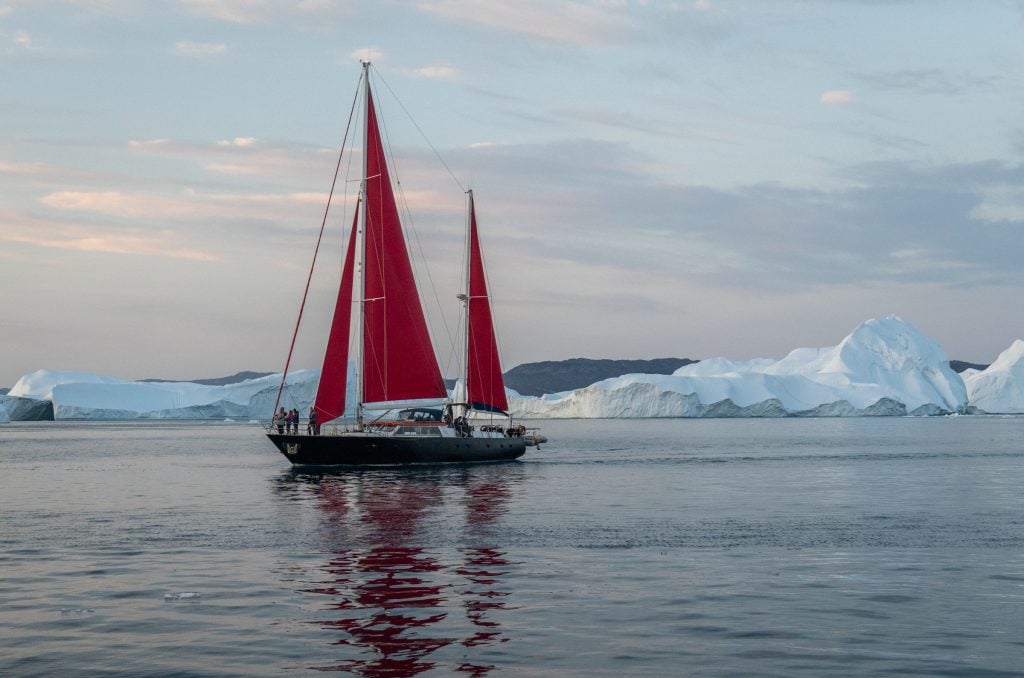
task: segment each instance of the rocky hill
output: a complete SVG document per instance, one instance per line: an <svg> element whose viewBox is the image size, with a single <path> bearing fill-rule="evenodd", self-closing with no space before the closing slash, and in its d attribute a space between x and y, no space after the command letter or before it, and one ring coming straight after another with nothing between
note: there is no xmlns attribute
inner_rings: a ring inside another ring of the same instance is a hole
<svg viewBox="0 0 1024 678"><path fill-rule="evenodd" d="M973 363L956 360L950 360L949 362L951 369L958 373L962 373L967 370L972 369L979 371L985 371L990 365Z"/></svg>
<svg viewBox="0 0 1024 678"><path fill-rule="evenodd" d="M268 372L260 372L244 371L226 377L199 379L188 381L189 380L144 379L139 381L150 383L193 383L214 386L220 386L238 383L248 380L261 378L273 374Z"/></svg>
<svg viewBox="0 0 1024 678"><path fill-rule="evenodd" d="M617 377L627 374L671 374L681 367L698 361L682 358L666 358L647 360L621 360L575 358L567 360L526 363L518 366L505 373L506 386L523 395L536 396L578 389L605 379Z"/></svg>

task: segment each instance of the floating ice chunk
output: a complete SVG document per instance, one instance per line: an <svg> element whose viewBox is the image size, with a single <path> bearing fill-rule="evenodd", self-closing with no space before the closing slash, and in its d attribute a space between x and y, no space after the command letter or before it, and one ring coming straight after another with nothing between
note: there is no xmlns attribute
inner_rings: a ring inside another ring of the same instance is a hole
<svg viewBox="0 0 1024 678"><path fill-rule="evenodd" d="M173 600L196 599L201 597L201 594L194 592L179 592L181 593L165 594L164 597L165 600Z"/></svg>

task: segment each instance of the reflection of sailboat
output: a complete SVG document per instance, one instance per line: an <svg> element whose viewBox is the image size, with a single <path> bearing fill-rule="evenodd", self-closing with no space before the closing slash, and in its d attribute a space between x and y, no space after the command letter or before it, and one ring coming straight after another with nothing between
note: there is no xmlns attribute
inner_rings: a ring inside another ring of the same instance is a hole
<svg viewBox="0 0 1024 678"><path fill-rule="evenodd" d="M334 667L367 676L413 676L433 668L436 664L428 659L430 654L452 643L452 638L432 637L431 629L447 617L445 587L427 578L441 567L421 548L395 547L378 547L363 555L339 553L325 568L336 580L330 589L312 589L311 592L325 593L341 599L330 607L342 616L321 622L322 628L344 631L349 637L337 640L336 644L359 649L362 656L349 659Z"/></svg>
<svg viewBox="0 0 1024 678"><path fill-rule="evenodd" d="M336 431L336 435L301 435L270 431L268 437L293 464L329 465L396 464L511 460L524 454L526 427L512 425L508 410L477 227L473 195L469 191L467 225L467 279L465 293L460 295L466 315L465 398L453 403L448 398L419 299L388 168L370 86L370 63L363 63L365 121L361 199L348 243L334 318L314 408L319 426L345 415L350 342L357 369L355 424L348 430ZM472 412L485 412L502 417L485 425L472 426ZM398 411L397 417L368 419L365 415L370 411ZM357 307L355 332L350 335L353 304Z"/></svg>
<svg viewBox="0 0 1024 678"><path fill-rule="evenodd" d="M504 512L509 493L499 476L489 474L437 473L412 475L398 474L290 476L307 482L303 488L314 493L330 538L344 543L323 567L328 578L302 591L326 597L330 618L318 622L321 628L342 634L333 643L346 651L344 660L319 669L345 671L368 677L410 677L438 668L482 677L495 668L491 663L472 661L475 648L505 641L500 625L500 612L509 593L500 584L511 566L500 549L489 547L471 547L445 552L414 545L432 512L444 510L446 485L462 490L465 515L471 533L478 534ZM334 529L341 524L345 528L335 535Z"/></svg>

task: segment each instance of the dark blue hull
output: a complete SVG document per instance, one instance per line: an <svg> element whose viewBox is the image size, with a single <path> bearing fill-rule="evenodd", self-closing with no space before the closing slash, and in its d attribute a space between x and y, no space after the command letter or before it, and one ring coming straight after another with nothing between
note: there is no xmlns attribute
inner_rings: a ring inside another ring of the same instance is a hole
<svg viewBox="0 0 1024 678"><path fill-rule="evenodd" d="M513 460L525 454L526 443L523 438L466 438L397 436L319 435L273 434L267 436L288 460L294 465L348 465L352 466L488 462Z"/></svg>

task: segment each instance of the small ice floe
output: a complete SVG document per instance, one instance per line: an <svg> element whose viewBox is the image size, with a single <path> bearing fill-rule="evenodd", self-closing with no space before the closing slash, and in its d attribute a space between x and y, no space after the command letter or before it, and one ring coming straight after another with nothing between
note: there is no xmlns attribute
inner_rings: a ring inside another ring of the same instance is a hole
<svg viewBox="0 0 1024 678"><path fill-rule="evenodd" d="M91 614L95 611L91 608L61 608L60 611L61 616L79 616L84 615Z"/></svg>
<svg viewBox="0 0 1024 678"><path fill-rule="evenodd" d="M165 600L176 600L197 599L201 597L200 593L192 592L181 592L177 593L173 593L165 594L164 597Z"/></svg>

